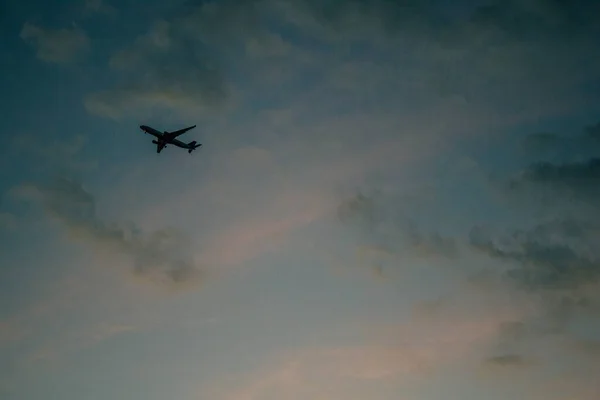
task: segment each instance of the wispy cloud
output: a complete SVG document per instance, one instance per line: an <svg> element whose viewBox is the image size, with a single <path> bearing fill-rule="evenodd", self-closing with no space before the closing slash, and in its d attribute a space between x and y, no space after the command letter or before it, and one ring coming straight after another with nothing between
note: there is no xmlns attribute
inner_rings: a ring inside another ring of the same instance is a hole
<svg viewBox="0 0 600 400"><path fill-rule="evenodd" d="M530 164L506 182L504 189L509 196L522 200L527 196L531 196L547 205L564 206L570 205L571 209L582 206L595 208L600 194L598 187L600 180L600 143L597 124L584 127L582 131L576 133L566 134L551 132L544 132L527 135L522 141L523 155L530 160L535 159Z"/></svg>
<svg viewBox="0 0 600 400"><path fill-rule="evenodd" d="M403 199L399 196L375 193L367 196L360 192L341 201L337 210L340 221L347 225L356 224L363 231L367 233L365 241L374 241L378 245L389 249L394 252L401 252L406 249L411 255L419 257L430 257L455 258L459 253L458 247L454 238L444 236L437 232L429 232L423 233L423 229L409 216L410 211L402 209Z"/></svg>
<svg viewBox="0 0 600 400"><path fill-rule="evenodd" d="M517 267L509 271L508 275L531 289L547 288L554 289L575 288L585 283L591 283L600 278L600 254L596 254L595 243L599 240L600 228L592 224L568 220L564 221L555 221L537 226L530 231L518 230L503 238L497 243L486 237L482 231L476 229L471 232L471 243L474 248L484 252L492 257L517 263Z"/></svg>
<svg viewBox="0 0 600 400"><path fill-rule="evenodd" d="M524 356L516 354L507 354L503 355L490 357L485 360L485 365L492 367L509 368L519 368L528 367L532 365L533 363L525 358Z"/></svg>
<svg viewBox="0 0 600 400"><path fill-rule="evenodd" d="M542 210L541 215L521 227L512 229L494 239L490 231L477 226L470 232L470 244L473 249L483 252L493 258L511 263L507 276L530 290L576 292L596 283L600 277L600 256L595 245L600 237L600 222L595 211L595 200L598 196L599 163L595 154L599 150L594 135L596 128L593 124L586 128L582 134L565 136L549 133L529 135L525 138L530 157L541 157L539 145L546 150L559 151L568 148L587 157L585 161L555 161L533 162L517 177L510 177L502 192L511 198L515 212L532 209ZM561 152L560 156L563 160L568 152ZM539 194L528 198L522 194Z"/></svg>
<svg viewBox="0 0 600 400"><path fill-rule="evenodd" d="M89 16L89 15L100 14L100 15L115 16L118 14L118 9L105 0L85 0L84 9L84 13Z"/></svg>
<svg viewBox="0 0 600 400"><path fill-rule="evenodd" d="M101 323L88 326L71 328L62 333L62 335L51 335L38 347L33 347L22 359L18 360L18 364L22 367L39 365L42 363L49 363L51 364L64 361L77 352L103 344L102 342L109 340L128 333L135 333L138 328L132 325L125 325Z"/></svg>
<svg viewBox="0 0 600 400"><path fill-rule="evenodd" d="M266 252L276 250L278 246L285 242L293 232L305 227L324 215L328 209L326 204L315 204L314 206L304 209L290 210L290 215L283 217L267 217L240 221L233 226L224 230L224 232L216 234L207 247L206 255L210 263L218 265L229 266L239 265L249 261Z"/></svg>
<svg viewBox="0 0 600 400"><path fill-rule="evenodd" d="M31 44L36 50L36 54L38 58L46 62L60 64L68 63L77 60L77 58L90 48L90 41L86 33L82 30L78 28L70 28L52 29L40 27L27 21L23 26L20 34L22 39Z"/></svg>
<svg viewBox="0 0 600 400"><path fill-rule="evenodd" d="M577 134L567 135L546 132L525 136L523 149L529 165L519 176L509 176L501 185L500 194L511 199L506 213L509 217L501 230L477 225L469 233L469 248L499 263L492 273L508 289L519 292L532 302L531 313L504 326L498 357L485 360L488 366L518 368L531 365L533 356L538 366L572 358L585 365L596 363L589 357L595 344L587 342L584 325L590 327L598 324L597 312L600 302L597 291L600 280L600 255L596 244L600 238L600 225L594 200L597 196L595 166L599 147L595 136L596 126L592 125ZM583 355L580 350L587 345L591 346L588 355ZM528 218L520 218L525 213L529 214Z"/></svg>
<svg viewBox="0 0 600 400"><path fill-rule="evenodd" d="M522 188L531 190L534 189L543 190L545 189L564 198L574 198L580 201L584 201L593 205L597 204L600 197L600 158L595 157L586 161L576 162L567 162L558 164L547 162L536 163L527 168L519 178L514 179L511 183L511 188L516 189Z"/></svg>
<svg viewBox="0 0 600 400"><path fill-rule="evenodd" d="M184 247L184 238L174 231L166 229L145 235L135 227L128 229L117 226L112 226L102 221L98 216L94 197L82 187L80 183L65 178L61 178L47 185L23 185L13 190L16 196L39 202L49 216L62 223L70 237L76 240L89 243L99 249L123 254L132 258L133 265L130 271L133 275L173 288L184 287L188 285L198 283L202 275L201 269L191 260L189 250Z"/></svg>
<svg viewBox="0 0 600 400"><path fill-rule="evenodd" d="M165 20L156 22L148 33L139 37L130 47L117 52L110 58L110 65L118 74L123 74L126 82L118 87L90 94L85 98L85 105L88 111L106 117L117 119L125 115L139 115L156 108L174 110L186 113L216 111L223 103L229 94L221 72L210 58L194 47L178 29L177 25Z"/></svg>
<svg viewBox="0 0 600 400"><path fill-rule="evenodd" d="M12 145L13 155L17 156L20 161L30 161L29 165L42 171L46 172L50 171L54 172L59 171L63 172L76 170L80 171L92 169L97 166L97 161L93 156L87 155L83 158L82 154L90 138L86 135L77 135L51 140L44 136L37 134L23 133L13 138Z"/></svg>

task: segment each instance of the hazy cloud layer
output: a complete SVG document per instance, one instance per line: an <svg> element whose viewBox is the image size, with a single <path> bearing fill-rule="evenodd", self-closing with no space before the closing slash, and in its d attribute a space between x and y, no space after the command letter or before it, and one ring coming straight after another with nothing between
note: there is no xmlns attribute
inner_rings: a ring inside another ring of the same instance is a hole
<svg viewBox="0 0 600 400"><path fill-rule="evenodd" d="M264 91L268 86L275 101L281 90L305 93L315 90L328 97L343 93L347 96L343 103L361 102L364 110L377 97L411 93L414 108L444 99L459 98L471 108L502 114L509 112L524 118L572 107L582 100L574 88L593 80L600 62L588 59L587 54L600 49L595 37L597 30L590 13L562 3L548 0L500 2L476 6L459 5L463 12L448 19L448 8L437 2L337 1L292 0L288 1L259 0L243 3L231 1L214 2L192 1L155 22L149 32L136 39L133 45L115 53L110 61L110 66L119 68L118 77L124 83L88 96L85 101L88 111L114 119L128 112L147 112L152 109L182 112L215 112L225 105L235 107L252 91ZM364 62L365 44L375 62ZM136 75L123 72L124 65L133 67ZM286 26L287 34L283 36L276 27ZM395 57L397 46L404 49Z"/></svg>
<svg viewBox="0 0 600 400"><path fill-rule="evenodd" d="M597 212L599 126L593 122L600 94L600 3L589 1L535 0L483 1L293 0L130 2L83 0L43 19L65 26L74 18L83 29L52 31L24 21L35 16L27 5L15 25L41 58L54 63L73 61L90 49L93 53L71 77L66 69L41 69L44 74L19 78L31 85L10 102L40 106L15 108L8 117L30 132L40 132L49 140L18 135L3 168L8 188L27 180L12 193L35 204L73 240L89 246L72 247L31 232L21 203L0 214L0 228L17 227L26 244L8 251L0 334L8 361L24 360L9 378L16 397L84 397L91 392L100 397L254 400L258 399L469 398L592 399L598 362L600 223ZM191 135L206 145L192 156L174 149L158 155L136 126L143 122L165 130L189 121L200 126ZM157 296L106 269L68 265L89 256L90 264L124 265L125 274L175 290L207 282L206 275L220 275L206 289L179 296ZM101 200L76 180L66 179L40 184L56 167L104 187ZM331 266L366 265L382 280L361 279L365 273L331 274ZM584 115L590 118L577 133L553 128ZM131 217L137 224L110 224L104 213ZM72 284L40 292L63 272ZM42 319L24 305L25 298L44 310ZM47 103L48 90L62 89L60 101ZM207 395L201 390L220 383L225 390ZM99 168L82 170L82 160L97 161ZM200 326L202 318L215 318L219 323ZM77 106L82 97L86 113L79 115ZM155 227L174 226L191 234ZM59 368L46 362L61 359ZM59 306L47 306L60 296Z"/></svg>
<svg viewBox="0 0 600 400"><path fill-rule="evenodd" d="M47 214L62 223L69 236L75 240L87 242L102 251L106 250L123 254L131 257L133 264L131 271L133 275L146 278L154 282L177 288L196 283L201 276L200 271L189 257L188 250L185 246L185 238L174 231L166 229L147 234L142 233L136 227L125 228L105 223L98 217L94 197L82 187L80 183L67 179L61 178L47 185L24 185L14 190L16 195L40 202Z"/></svg>

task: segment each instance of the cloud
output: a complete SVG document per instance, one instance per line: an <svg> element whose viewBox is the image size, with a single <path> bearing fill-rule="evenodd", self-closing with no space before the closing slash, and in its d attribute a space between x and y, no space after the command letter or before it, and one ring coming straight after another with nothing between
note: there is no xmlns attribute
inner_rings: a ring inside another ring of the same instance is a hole
<svg viewBox="0 0 600 400"><path fill-rule="evenodd" d="M349 227L357 227L359 232L366 232L366 241L375 241L375 246L381 246L393 252L399 251L402 247L414 256L427 258L428 257L455 258L458 254L457 244L453 238L446 237L437 232L424 233L417 223L413 220L414 216L408 217L409 211L402 210L402 198L397 198L393 195L387 195L376 191L371 195L366 195L359 191L355 195L342 199L337 208L337 214L340 222Z"/></svg>
<svg viewBox="0 0 600 400"><path fill-rule="evenodd" d="M4 347L7 343L10 344L22 338L25 334L21 326L11 320L2 320L0 323L0 346Z"/></svg>
<svg viewBox="0 0 600 400"><path fill-rule="evenodd" d="M84 31L78 28L74 28L68 29L64 28L54 30L40 27L31 23L27 22L23 26L20 35L22 39L28 42L36 48L37 57L42 60L49 63L64 64L74 61L90 47L90 42L88 37Z"/></svg>
<svg viewBox="0 0 600 400"><path fill-rule="evenodd" d="M511 189L517 190L523 187L530 189L538 187L542 189L546 188L551 190L555 193L559 193L561 197L579 199L595 205L600 197L600 158L593 158L586 161L557 164L546 162L533 164L524 171L519 178L514 179L510 184Z"/></svg>
<svg viewBox="0 0 600 400"><path fill-rule="evenodd" d="M18 224L17 222L17 218L14 214L0 211L0 230L12 230L16 228Z"/></svg>
<svg viewBox="0 0 600 400"><path fill-rule="evenodd" d="M240 221L212 238L205 255L211 263L228 266L241 264L271 250L276 250L281 244L287 240L287 235L307 225L324 215L327 209L325 204L313 203L302 209L293 209L289 207L290 215L282 217L251 218Z"/></svg>
<svg viewBox="0 0 600 400"><path fill-rule="evenodd" d="M497 351L499 355L520 356L536 353L544 358L544 364L554 364L557 359L576 360L583 365L596 362L589 355L593 353L594 344L589 342L589 327L597 326L600 303L598 288L600 284L600 252L597 245L600 239L600 220L597 213L598 185L598 160L599 142L595 135L597 127L593 124L567 135L545 131L525 136L522 145L526 166L517 176L512 174L502 181L498 194L511 201L505 204L506 218L498 222L504 228L495 228L478 223L470 230L468 241L470 249L492 260L490 272L509 290L519 292L531 301L529 314L502 327ZM587 355L582 350L587 344L591 347ZM492 366L489 359L484 364Z"/></svg>
<svg viewBox="0 0 600 400"><path fill-rule="evenodd" d="M44 136L33 134L24 133L15 136L12 142L14 153L21 161L29 161L29 164L46 172L50 169L55 170L57 169L69 171L91 169L97 167L97 161L90 155L81 156L86 147L89 138L85 135L75 135L71 137L63 137L59 139L51 140Z"/></svg>
<svg viewBox="0 0 600 400"><path fill-rule="evenodd" d="M118 14L118 10L113 6L104 0L85 0L84 9L84 13L87 15L100 14L110 16L114 16Z"/></svg>
<svg viewBox="0 0 600 400"><path fill-rule="evenodd" d="M84 105L89 112L105 117L116 119L129 114L144 114L150 110L168 110L186 113L198 113L215 112L223 105L231 93L215 60L209 55L178 27L177 23L161 20L155 23L149 32L137 38L132 45L113 54L109 63L110 67L123 77L123 83L114 88L92 93L85 97Z"/></svg>
<svg viewBox="0 0 600 400"><path fill-rule="evenodd" d="M523 149L528 153L535 153L544 152L550 150L554 150L559 147L562 141L560 137L557 134L548 132L541 132L528 135L522 140L521 144Z"/></svg>
<svg viewBox="0 0 600 400"><path fill-rule="evenodd" d="M573 152L582 153L586 153L586 150L594 152L600 150L600 123L584 126L583 132L576 134L567 135L551 132L540 132L527 135L522 141L522 146L524 150L528 151L528 155L539 155L539 153L550 152L568 154Z"/></svg>
<svg viewBox="0 0 600 400"><path fill-rule="evenodd" d="M88 326L78 327L70 327L67 333L58 334L54 337L50 335L47 339L41 346L32 348L20 361L21 366L31 364L38 364L41 362L54 362L64 359L73 353L100 345L104 342L124 334L136 332L140 327L125 324L93 323Z"/></svg>
<svg viewBox="0 0 600 400"><path fill-rule="evenodd" d="M90 341L94 344L98 342L106 340L110 338L127 332L131 332L137 329L134 325L111 324L102 324L98 326L96 332L91 336Z"/></svg>
<svg viewBox="0 0 600 400"><path fill-rule="evenodd" d="M134 325L91 321L81 324L70 324L57 327L55 321L47 321L43 324L38 321L27 321L31 324L37 322L37 326L43 325L47 331L43 337L31 335L34 340L22 343L24 351L20 358L14 362L17 368L40 366L49 363L63 362L78 353L104 344L104 342L117 338L122 335L139 333L143 328Z"/></svg>
<svg viewBox="0 0 600 400"><path fill-rule="evenodd" d="M99 250L124 254L132 259L133 265L130 272L134 275L171 288L181 288L198 282L202 275L200 270L189 258L188 250L184 246L185 238L170 229L161 230L145 235L134 227L128 229L107 224L101 220L97 214L94 197L82 187L80 183L62 177L47 185L23 185L13 190L14 195L40 202L47 214L62 223L71 238L94 245Z"/></svg>
<svg viewBox="0 0 600 400"><path fill-rule="evenodd" d="M492 234L481 227L475 227L470 231L469 242L472 248L493 258L511 263L506 276L524 288L536 291L561 291L576 292L588 285L594 285L600 279L600 255L595 244L600 238L600 222L595 211L600 194L600 160L596 155L600 143L595 136L597 125L589 125L580 132L569 136L546 132L538 133L526 136L523 142L527 158L537 158L543 155L550 156L550 160L529 162L529 166L517 175L509 178L502 187L502 194L509 195L516 214L531 209L536 215L524 227L511 229L493 239ZM567 160L578 154L579 160Z"/></svg>
<svg viewBox="0 0 600 400"><path fill-rule="evenodd" d="M529 230L516 230L498 240L492 240L481 228L474 228L470 234L470 243L473 248L486 254L493 258L516 263L516 267L512 268L508 271L508 276L531 290L546 289L555 289L576 288L584 284L596 281L600 278L600 256L595 245L600 237L600 226L573 220L556 220L539 225Z"/></svg>
<svg viewBox="0 0 600 400"><path fill-rule="evenodd" d="M507 354L503 355L490 357L485 360L485 365L493 367L510 368L520 368L532 366L532 362L527 359L521 355L515 354Z"/></svg>
<svg viewBox="0 0 600 400"><path fill-rule="evenodd" d="M432 101L459 101L472 110L476 108L483 114L517 115L521 118L534 118L539 114L575 106L583 100L580 92L573 92L573 87L585 83L597 74L597 66L586 56L598 48L598 43L588 38L594 31L593 21L579 20L569 7L530 6L529 2L496 3L491 6L465 7L465 13L449 20L443 5L433 3L373 1L259 1L237 2L228 0L219 2L189 1L137 39L132 45L115 53L110 62L112 68L119 66L118 79L127 83L88 96L84 102L90 112L110 118L118 118L128 112L166 111L180 113L216 112L256 98L246 94L259 92L278 104L289 99L291 93L308 96L310 92L328 109L349 105L383 107L377 100L384 95L402 102L403 107L431 107ZM136 74L128 74L120 67L137 59ZM399 45L404 49L400 56L389 56ZM566 34L574 29L579 33L574 37ZM396 110L395 101L385 103ZM371 59L365 62L365 47ZM407 95L412 98L410 102L400 98ZM286 31L277 30L284 24Z"/></svg>
<svg viewBox="0 0 600 400"><path fill-rule="evenodd" d="M532 197L546 205L561 206L566 209L577 210L583 207L596 209L600 193L599 185L600 181L600 138L597 134L598 124L586 126L581 133L565 135L550 132L546 132L527 135L522 141L522 147L524 154L528 159L529 165L503 185L503 189L508 196L514 199L523 200L527 197ZM532 157L537 160L531 162Z"/></svg>
<svg viewBox="0 0 600 400"><path fill-rule="evenodd" d="M598 51L596 18L591 16L589 7L598 8L590 3L588 9L568 6L566 2L536 1L487 2L469 7L463 6L463 13L448 19L443 7L437 3L395 2L357 2L319 2L309 1L294 3L304 5L296 7L296 19L323 37L333 37L342 42L354 41L375 44L402 44L404 57L410 57L420 68L420 73L412 78L435 83L439 94L460 95L472 103L478 102L507 111L518 112L527 108L529 113L544 112L541 108L568 107L564 102L559 103L544 97L550 93L563 94L565 98L578 95L573 90L577 85L597 77L596 67L582 64L588 53ZM402 69L406 75L413 71L410 67ZM527 94L523 94L523 86L529 89ZM542 68L550 63L553 69ZM302 15L298 9L306 10Z"/></svg>
<svg viewBox="0 0 600 400"><path fill-rule="evenodd" d="M589 126L585 128L585 132L588 137L595 140L600 141L600 122L597 123Z"/></svg>
<svg viewBox="0 0 600 400"><path fill-rule="evenodd" d="M493 342L500 323L519 314L512 311L496 309L494 313L472 315L454 312L413 318L405 323L383 326L371 326L371 334L358 342L346 345L337 345L301 348L275 354L270 360L270 365L245 379L237 379L242 383L239 388L230 389L223 397L229 400L251 400L261 398L287 398L291 399L311 397L316 398L353 398L352 388L366 388L358 385L370 384L375 394L382 385L401 385L407 382L429 384L436 379L436 374L448 366L469 365L479 352Z"/></svg>

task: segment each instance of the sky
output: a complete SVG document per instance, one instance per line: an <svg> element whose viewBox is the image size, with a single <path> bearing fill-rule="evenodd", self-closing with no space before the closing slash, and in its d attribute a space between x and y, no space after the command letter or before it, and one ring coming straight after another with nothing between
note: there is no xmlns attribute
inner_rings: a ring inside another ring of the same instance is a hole
<svg viewBox="0 0 600 400"><path fill-rule="evenodd" d="M600 4L590 0L428 1L342 0L170 0L5 1L0 4L2 117L0 160L0 397L9 400L143 399L214 400L447 400L458 399L597 400L600 388L596 372L600 363ZM158 155L150 137L138 128L143 124L165 131L198 125L181 139L204 144L191 154L170 145Z"/></svg>

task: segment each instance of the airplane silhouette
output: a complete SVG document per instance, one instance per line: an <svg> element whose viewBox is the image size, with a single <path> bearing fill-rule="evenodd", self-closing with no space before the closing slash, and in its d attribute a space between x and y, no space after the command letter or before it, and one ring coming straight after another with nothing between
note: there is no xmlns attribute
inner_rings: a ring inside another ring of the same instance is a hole
<svg viewBox="0 0 600 400"><path fill-rule="evenodd" d="M171 132L165 131L161 133L161 132L149 126L145 125L141 125L140 128L142 130L146 133L154 136L158 139L151 142L157 145L157 153L160 153L168 144L172 144L176 146L181 148L188 149L188 153L192 153L198 147L202 146L202 144L197 144L196 140L188 143L185 143L177 139L176 138L182 134L196 127L196 125L186 128Z"/></svg>

